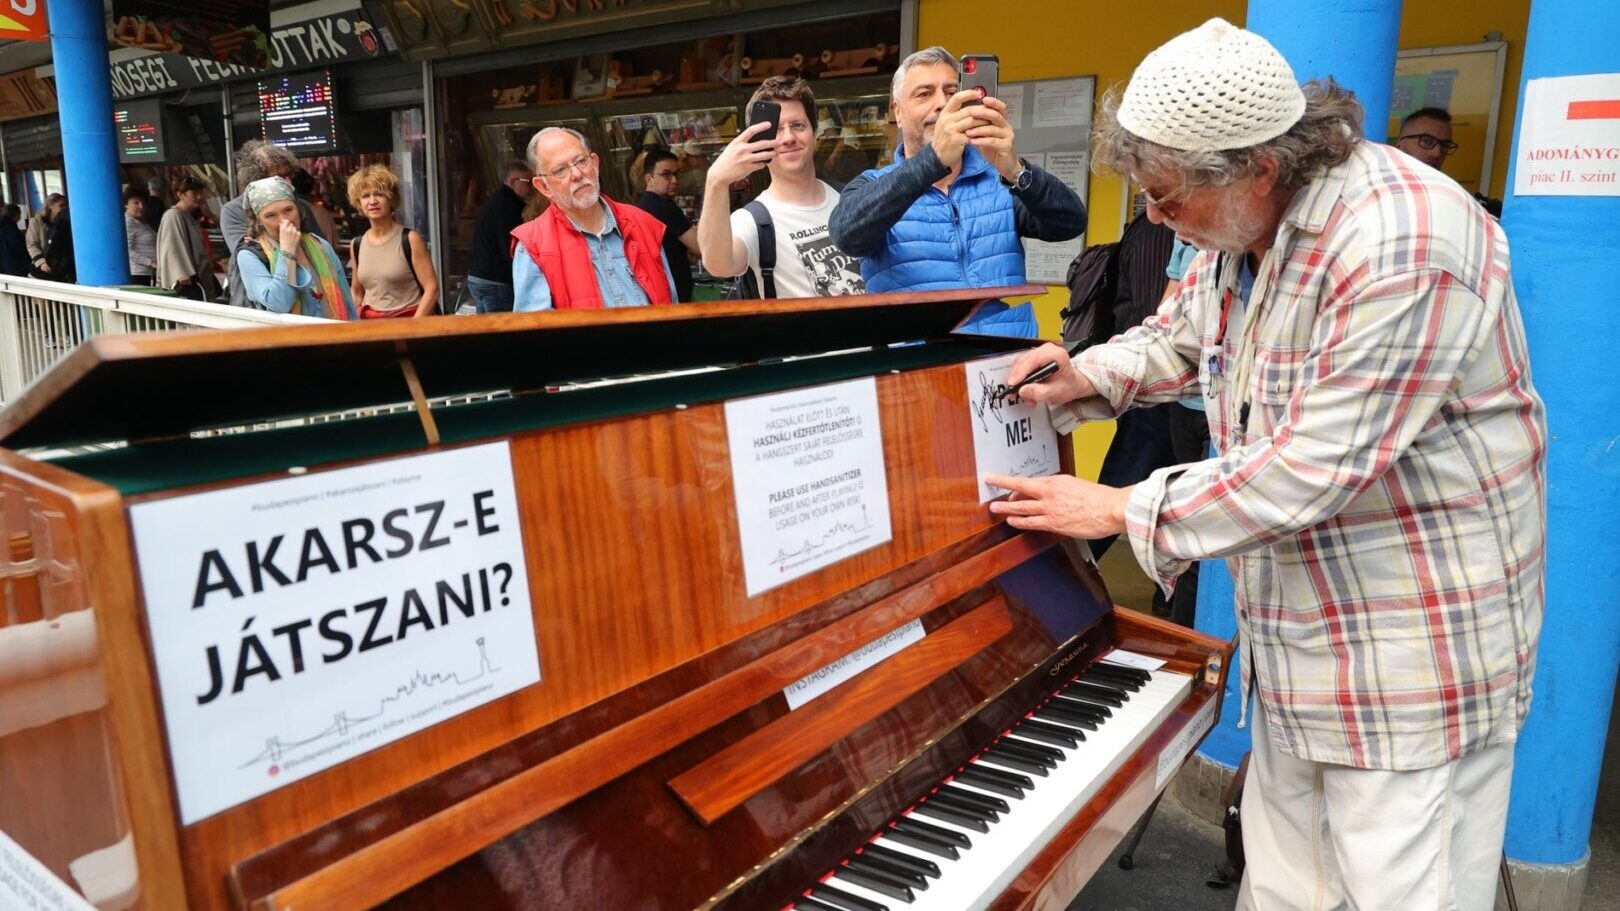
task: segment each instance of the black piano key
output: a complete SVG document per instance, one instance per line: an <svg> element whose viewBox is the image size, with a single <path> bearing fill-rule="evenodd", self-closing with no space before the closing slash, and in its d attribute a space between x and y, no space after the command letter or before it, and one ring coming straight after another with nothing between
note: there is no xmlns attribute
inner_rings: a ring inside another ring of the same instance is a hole
<svg viewBox="0 0 1620 911"><path fill-rule="evenodd" d="M975 801L989 808L1001 813L1010 812L1010 806L1005 800L992 795L950 784L945 784L940 786L939 792Z"/></svg>
<svg viewBox="0 0 1620 911"><path fill-rule="evenodd" d="M1065 688L1063 694L1087 698L1116 707L1122 706L1127 699L1127 695L1120 691L1077 681Z"/></svg>
<svg viewBox="0 0 1620 911"><path fill-rule="evenodd" d="M1124 687L1133 692L1139 691L1147 682L1139 678L1115 673L1105 670L1099 670L1095 667L1081 675L1079 679L1090 682L1103 681Z"/></svg>
<svg viewBox="0 0 1620 911"><path fill-rule="evenodd" d="M1026 719L1014 727L1014 734L1019 737L1027 738L1049 744L1071 748L1076 748L1084 736L1079 730L1032 719Z"/></svg>
<svg viewBox="0 0 1620 911"><path fill-rule="evenodd" d="M950 860L957 860L960 856L958 849L953 845L937 843L919 835L898 829L891 829L883 833L883 838L887 838L921 851Z"/></svg>
<svg viewBox="0 0 1620 911"><path fill-rule="evenodd" d="M1078 697L1068 695L1063 693L1053 695L1048 705L1055 704L1070 712L1086 715L1099 722L1105 721L1111 714L1111 708L1097 703L1087 702Z"/></svg>
<svg viewBox="0 0 1620 911"><path fill-rule="evenodd" d="M983 833L989 833L989 823L977 815L955 809L931 800L918 804L911 812L951 823L960 827Z"/></svg>
<svg viewBox="0 0 1620 911"><path fill-rule="evenodd" d="M842 879L883 895L898 899L909 904L916 900L910 888L893 884L881 878L844 866L835 871L835 878Z"/></svg>
<svg viewBox="0 0 1620 911"><path fill-rule="evenodd" d="M1056 764L1064 760L1067 754L1058 749L1041 744L1019 739L1015 737L1004 737L991 746L998 747L1042 761L1049 768L1055 768Z"/></svg>
<svg viewBox="0 0 1620 911"><path fill-rule="evenodd" d="M983 752L982 757L983 761L997 764L1043 777L1048 776L1048 766L1035 760L992 747Z"/></svg>
<svg viewBox="0 0 1620 911"><path fill-rule="evenodd" d="M1151 680L1151 672L1143 669L1105 662L1096 662L1086 673L1096 670L1100 670L1105 673L1128 677L1145 683Z"/></svg>
<svg viewBox="0 0 1620 911"><path fill-rule="evenodd" d="M888 911L888 907L878 902L867 899L824 884L817 884L810 888L811 897L835 906L843 911Z"/></svg>
<svg viewBox="0 0 1620 911"><path fill-rule="evenodd" d="M935 840L941 843L954 845L964 848L971 848L971 841L967 835L953 830L944 828L903 816L895 820L895 827L904 829Z"/></svg>
<svg viewBox="0 0 1620 911"><path fill-rule="evenodd" d="M1057 697L1074 702L1098 713L1104 718L1112 717L1111 707L1102 703L1086 697L1071 694L1065 691L1057 693Z"/></svg>
<svg viewBox="0 0 1620 911"><path fill-rule="evenodd" d="M874 856L870 856L861 851L846 859L845 863L851 868L888 878L898 885L906 886L916 890L926 890L929 884L923 874L892 864Z"/></svg>
<svg viewBox="0 0 1620 911"><path fill-rule="evenodd" d="M999 819L999 814L995 809L971 800L965 799L956 794L946 793L941 789L929 795L928 801L952 810L981 820L987 823L996 823Z"/></svg>
<svg viewBox="0 0 1620 911"><path fill-rule="evenodd" d="M885 861L894 866L903 868L925 876L937 878L941 875L940 867L931 861L873 843L869 843L860 850L862 854Z"/></svg>
<svg viewBox="0 0 1620 911"><path fill-rule="evenodd" d="M822 902L816 899L808 897L802 897L794 902L793 907L797 911L843 911L839 908Z"/></svg>
<svg viewBox="0 0 1620 911"><path fill-rule="evenodd" d="M975 763L973 763L957 773L957 777L980 788L1015 798L1022 798L1025 792L1034 789L1034 783L1028 777Z"/></svg>
<svg viewBox="0 0 1620 911"><path fill-rule="evenodd" d="M1088 714L1068 710L1059 705L1050 703L1035 710L1034 717L1038 719L1077 728L1095 731L1099 726L1099 720L1095 717Z"/></svg>

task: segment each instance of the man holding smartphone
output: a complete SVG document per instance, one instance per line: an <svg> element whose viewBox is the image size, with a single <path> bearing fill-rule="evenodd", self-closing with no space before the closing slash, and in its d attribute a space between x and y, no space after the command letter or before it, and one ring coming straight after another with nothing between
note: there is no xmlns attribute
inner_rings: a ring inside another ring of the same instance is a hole
<svg viewBox="0 0 1620 911"><path fill-rule="evenodd" d="M836 247L829 237L828 220L840 198L839 191L815 176L816 101L808 84L800 77L771 77L756 90L749 103L750 123L716 158L707 172L704 202L698 223L698 241L705 268L715 276L730 277L751 273L754 284L750 298L800 298L862 293L865 289L855 257ZM735 212L728 212L729 187L764 167L769 171L771 183L755 202ZM763 255L760 237L771 235Z"/></svg>
<svg viewBox="0 0 1620 911"><path fill-rule="evenodd" d="M844 252L861 257L861 271L870 292L1018 286L1026 282L1022 236L1053 242L1072 239L1084 231L1087 218L1083 203L1069 186L1017 157L1005 103L980 89L961 90L957 60L939 46L908 55L893 76L891 106L903 139L893 164L863 173L846 187L830 221L831 237ZM983 311L967 331L1032 338L1037 334L1032 307L1028 304Z"/></svg>

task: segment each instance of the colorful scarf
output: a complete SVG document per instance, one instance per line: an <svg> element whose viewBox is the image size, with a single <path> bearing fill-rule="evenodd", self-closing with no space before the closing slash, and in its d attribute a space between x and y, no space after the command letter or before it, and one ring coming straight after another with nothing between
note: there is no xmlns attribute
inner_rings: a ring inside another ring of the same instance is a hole
<svg viewBox="0 0 1620 911"><path fill-rule="evenodd" d="M305 233L301 237L302 247L313 270L318 288L299 289L294 311L300 315L317 316L335 320L355 320L356 314L349 287L341 266L329 252L330 248L322 244L313 234ZM259 242L269 259L271 274L275 276L281 254L278 244L272 244L262 237ZM293 265L296 276L296 261Z"/></svg>

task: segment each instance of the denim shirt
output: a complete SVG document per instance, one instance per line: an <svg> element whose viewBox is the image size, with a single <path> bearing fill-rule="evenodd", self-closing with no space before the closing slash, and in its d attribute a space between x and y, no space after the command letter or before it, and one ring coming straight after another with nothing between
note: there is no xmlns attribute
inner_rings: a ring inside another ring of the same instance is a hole
<svg viewBox="0 0 1620 911"><path fill-rule="evenodd" d="M634 276L624 250L624 240L611 209L601 203L606 219L600 235L585 230L570 216L569 220L586 240L593 269L605 308L648 306L650 301ZM545 274L520 243L513 254L514 310L520 312L553 309L553 300ZM669 286L673 293L674 280L666 258L659 252Z"/></svg>

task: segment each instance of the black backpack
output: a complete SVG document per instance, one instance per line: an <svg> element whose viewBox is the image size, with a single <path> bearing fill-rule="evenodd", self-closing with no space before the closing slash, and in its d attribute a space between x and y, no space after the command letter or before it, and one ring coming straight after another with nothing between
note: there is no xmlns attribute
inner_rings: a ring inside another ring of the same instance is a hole
<svg viewBox="0 0 1620 911"><path fill-rule="evenodd" d="M1113 306L1117 295L1119 243L1104 243L1087 247L1069 265L1065 280L1070 292L1069 304L1061 310L1061 338L1072 354L1076 354L1091 346L1105 342L1115 333Z"/></svg>
<svg viewBox="0 0 1620 911"><path fill-rule="evenodd" d="M727 300L759 300L776 298L776 289L773 276L776 257L774 225L769 212L759 200L748 202L744 207L755 221L758 236L759 266L760 281L756 282L753 270L747 269L735 279L731 292L727 294Z"/></svg>

